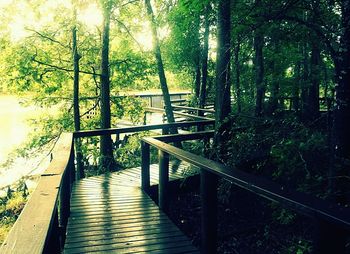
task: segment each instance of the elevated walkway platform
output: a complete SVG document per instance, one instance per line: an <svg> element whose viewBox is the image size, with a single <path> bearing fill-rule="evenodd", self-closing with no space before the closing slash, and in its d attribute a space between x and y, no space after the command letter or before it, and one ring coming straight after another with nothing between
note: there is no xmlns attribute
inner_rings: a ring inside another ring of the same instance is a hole
<svg viewBox="0 0 350 254"><path fill-rule="evenodd" d="M166 253L199 253L199 251L193 246L188 238L181 232L147 195L140 188L140 181L141 169L138 167L98 176L85 178L74 183L71 199L70 215L67 227L67 232L64 250L64 253ZM178 165L170 164L169 176L170 180L174 180L183 178L183 173L188 174L187 165L182 163ZM154 164L150 166L151 184L154 185L158 183L158 165Z"/></svg>

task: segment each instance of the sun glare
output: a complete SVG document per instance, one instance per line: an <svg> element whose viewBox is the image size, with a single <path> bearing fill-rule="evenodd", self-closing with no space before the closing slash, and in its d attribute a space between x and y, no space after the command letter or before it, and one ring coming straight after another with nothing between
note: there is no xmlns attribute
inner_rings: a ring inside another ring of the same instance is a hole
<svg viewBox="0 0 350 254"><path fill-rule="evenodd" d="M153 46L151 30L148 22L143 22L142 27L143 27L141 31L135 35L135 38L142 48L142 50L149 51L151 50Z"/></svg>
<svg viewBox="0 0 350 254"><path fill-rule="evenodd" d="M96 4L89 5L89 6L83 10L79 11L78 16L79 17L77 17L79 21L91 28L98 26L100 26L102 23L102 14L99 8Z"/></svg>

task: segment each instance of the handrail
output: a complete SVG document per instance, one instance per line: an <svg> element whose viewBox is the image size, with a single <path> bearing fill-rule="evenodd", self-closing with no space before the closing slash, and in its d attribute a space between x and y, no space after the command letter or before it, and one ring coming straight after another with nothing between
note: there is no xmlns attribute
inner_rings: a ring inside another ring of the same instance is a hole
<svg viewBox="0 0 350 254"><path fill-rule="evenodd" d="M176 115L183 116L191 118L195 120L214 120L214 119L207 117L195 115L193 115L186 113L175 111L173 111L173 114ZM164 109L151 107L147 107L145 108L146 112L161 113L165 113L165 111ZM173 108L178 107L172 105Z"/></svg>
<svg viewBox="0 0 350 254"><path fill-rule="evenodd" d="M215 239L216 225L212 225L216 220L216 213L215 209L216 195L217 177L223 178L240 187L272 201L277 202L298 212L312 217L317 219L319 226L328 236L337 239L332 243L319 242L322 247L319 247L320 252L325 253L333 248L333 250L340 250L336 253L341 253L342 249L345 245L345 234L350 232L350 209L339 206L303 193L288 190L281 186L269 180L232 168L227 167L221 164L183 150L174 146L165 143L166 141L174 141L169 135L169 140L165 137L161 138L164 142L151 137L146 137L142 138L143 148L146 148L142 154L147 163L148 159L149 146L153 146L159 150L163 160L159 162L162 167L159 174L165 174L161 170L167 170L167 166L163 163L169 163L165 160L170 155L187 162L201 169L202 222L202 243L201 250L205 253L215 253L216 249L215 244ZM163 180L165 183L161 183L161 176L160 178L159 189L161 189L161 184L166 186L167 179ZM148 187L147 180L142 179L143 186ZM143 166L142 170L149 170L143 161ZM142 176L147 176L148 172L142 172ZM338 247L340 241L343 246ZM164 194L159 193L159 198ZM167 202L163 202L163 207L166 203Z"/></svg>
<svg viewBox="0 0 350 254"><path fill-rule="evenodd" d="M214 125L216 121L212 120L205 120L201 121L192 121L177 123L167 123L161 124L147 125L137 126L118 128L102 129L92 130L80 131L74 132L74 138L84 137L99 136L104 135L119 134L124 133L139 132L144 131L155 130L159 129L168 130L172 128L179 128L184 127L199 126Z"/></svg>
<svg viewBox="0 0 350 254"><path fill-rule="evenodd" d="M172 105L172 108L175 109L183 109L188 110L199 111L204 112L211 113L215 114L215 110L211 109L202 108L198 108L185 106Z"/></svg>
<svg viewBox="0 0 350 254"><path fill-rule="evenodd" d="M69 214L69 208L71 184L74 179L74 162L73 139L72 133L63 133L59 139L53 152L53 159L46 171L42 174L37 186L14 225L10 231L5 241L0 248L0 253L59 253L64 239L65 229Z"/></svg>

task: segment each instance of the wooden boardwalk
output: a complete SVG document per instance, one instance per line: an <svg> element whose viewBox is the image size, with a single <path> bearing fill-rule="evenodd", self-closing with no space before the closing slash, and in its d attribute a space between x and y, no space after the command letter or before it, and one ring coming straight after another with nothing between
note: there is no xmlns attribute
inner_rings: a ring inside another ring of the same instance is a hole
<svg viewBox="0 0 350 254"><path fill-rule="evenodd" d="M197 249L193 246L188 238L181 232L147 195L140 188L140 168L132 168L109 174L86 178L76 182L73 188L71 200L71 213L67 228L67 235L64 249L64 253L85 253L94 252L123 253L199 253ZM181 164L175 172L170 165L170 172L169 177L171 181L183 177L182 173L187 167ZM150 170L151 180L151 184L158 184L158 165L151 165Z"/></svg>

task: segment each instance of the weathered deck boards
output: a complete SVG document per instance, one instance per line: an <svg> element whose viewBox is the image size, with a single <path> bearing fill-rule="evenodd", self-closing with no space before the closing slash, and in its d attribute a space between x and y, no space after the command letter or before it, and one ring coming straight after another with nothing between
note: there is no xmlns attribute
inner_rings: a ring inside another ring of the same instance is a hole
<svg viewBox="0 0 350 254"><path fill-rule="evenodd" d="M160 211L156 205L140 188L140 168L134 168L112 173L83 179L75 183L72 194L71 203L71 213L67 228L67 236L65 244L64 253L80 253L97 252L120 253L199 253L189 240L167 217L164 213ZM170 179L177 179L184 176L180 173L186 169L185 165L181 164L177 171L170 169ZM151 165L150 169L151 181L152 184L157 184L158 180L158 165Z"/></svg>

